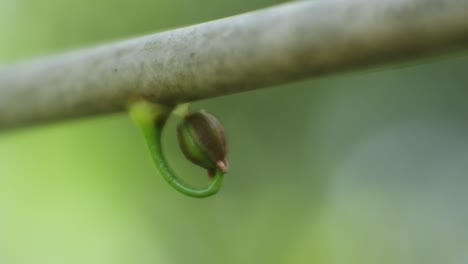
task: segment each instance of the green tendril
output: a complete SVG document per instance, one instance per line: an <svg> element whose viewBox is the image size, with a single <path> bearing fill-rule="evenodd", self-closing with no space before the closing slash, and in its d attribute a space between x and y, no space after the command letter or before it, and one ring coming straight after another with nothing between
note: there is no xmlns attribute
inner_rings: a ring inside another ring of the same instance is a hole
<svg viewBox="0 0 468 264"><path fill-rule="evenodd" d="M190 197L201 198L212 196L218 192L223 182L224 174L219 168L215 168L214 176L209 178L210 184L204 188L195 188L188 185L176 175L167 162L163 153L161 141L162 132L167 120L173 111L173 107L155 104L145 101L139 101L131 104L129 110L130 114L132 118L143 133L145 139L150 153L156 168L160 175L176 190Z"/></svg>

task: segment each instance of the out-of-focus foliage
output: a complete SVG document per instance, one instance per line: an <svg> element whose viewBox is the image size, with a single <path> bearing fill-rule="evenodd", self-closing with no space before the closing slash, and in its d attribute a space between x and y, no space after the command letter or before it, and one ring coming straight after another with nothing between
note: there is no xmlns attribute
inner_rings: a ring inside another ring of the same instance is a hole
<svg viewBox="0 0 468 264"><path fill-rule="evenodd" d="M468 162L468 74L468 58L459 56L403 68L388 68L318 79L198 102L194 105L208 109L223 121L229 137L231 170L219 195L205 200L197 200L183 196L170 188L155 172L140 134L125 113L0 133L0 263L95 264L142 263L370 263L466 263L468 259L468 195L466 191ZM5 63L34 56L138 35L219 18L274 4L273 0L241 1L170 1L92 0L72 1L50 0L0 0L0 60ZM165 141L173 167L194 184L203 184L206 173L185 160L177 148L175 137L175 120L171 121Z"/></svg>

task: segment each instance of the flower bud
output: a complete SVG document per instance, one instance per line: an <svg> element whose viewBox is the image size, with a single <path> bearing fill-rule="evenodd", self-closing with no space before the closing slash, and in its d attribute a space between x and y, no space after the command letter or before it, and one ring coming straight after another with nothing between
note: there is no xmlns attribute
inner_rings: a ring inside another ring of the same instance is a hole
<svg viewBox="0 0 468 264"><path fill-rule="evenodd" d="M207 169L212 176L217 168L224 173L228 172L228 164L226 159L227 151L227 146L225 132L221 124L216 117L202 110L202 111L191 113L187 115L177 129L177 136L180 147L186 158L195 164Z"/></svg>

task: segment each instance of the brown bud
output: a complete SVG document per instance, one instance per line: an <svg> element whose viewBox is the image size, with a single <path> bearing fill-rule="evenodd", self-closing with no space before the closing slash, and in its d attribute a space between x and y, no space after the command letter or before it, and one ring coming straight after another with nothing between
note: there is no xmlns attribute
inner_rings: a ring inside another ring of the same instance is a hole
<svg viewBox="0 0 468 264"><path fill-rule="evenodd" d="M228 169L228 164L226 159L227 151L227 143L224 129L218 119L212 115L202 110L202 111L192 113L187 115L177 129L177 134L179 145L186 158L198 165L208 170L210 175L211 175L216 168L221 170L225 174Z"/></svg>

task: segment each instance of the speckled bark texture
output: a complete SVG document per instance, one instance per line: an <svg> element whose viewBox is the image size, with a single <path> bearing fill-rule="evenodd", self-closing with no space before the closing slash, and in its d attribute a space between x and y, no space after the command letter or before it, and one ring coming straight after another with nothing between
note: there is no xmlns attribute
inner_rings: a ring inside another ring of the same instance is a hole
<svg viewBox="0 0 468 264"><path fill-rule="evenodd" d="M468 47L468 0L317 0L312 1L299 1L206 23L129 40L8 66L0 67L0 128L4 128L113 112L123 111L130 100L143 97L162 103L177 103L241 92L295 80L348 70L385 64Z"/></svg>

